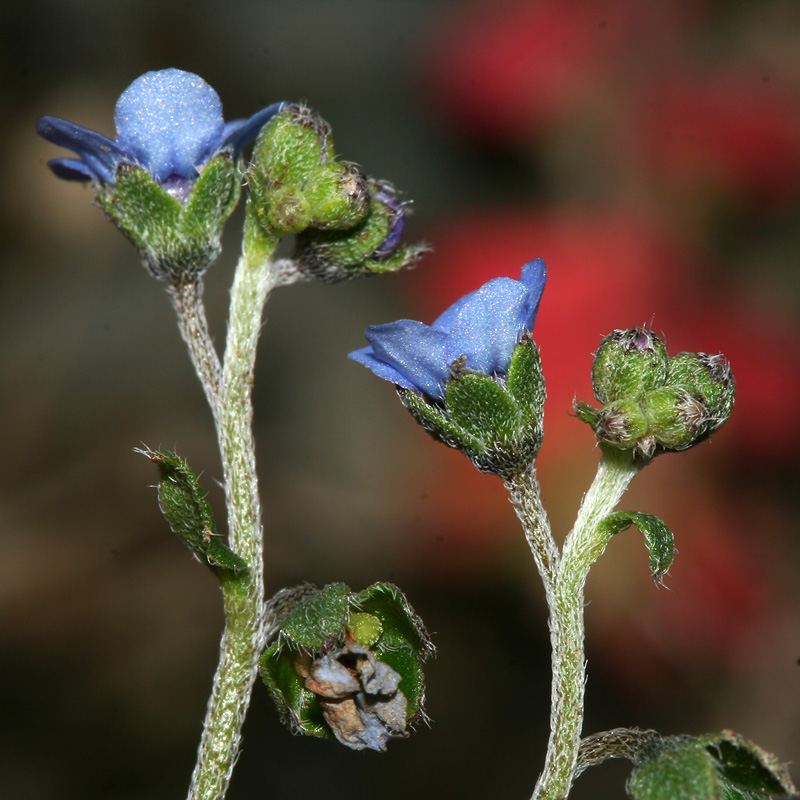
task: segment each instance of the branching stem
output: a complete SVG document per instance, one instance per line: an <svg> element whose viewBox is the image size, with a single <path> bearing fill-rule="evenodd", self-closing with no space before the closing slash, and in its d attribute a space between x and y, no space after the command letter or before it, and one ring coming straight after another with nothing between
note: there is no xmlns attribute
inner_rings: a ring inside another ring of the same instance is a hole
<svg viewBox="0 0 800 800"><path fill-rule="evenodd" d="M598 525L614 508L643 463L635 463L630 453L609 448L603 452L595 479L584 498L574 527L567 537L560 557L550 534L549 525L539 499L539 490L533 465L507 484L544 582L550 614L549 621L552 650L551 733L544 767L534 790L532 800L564 800L568 795L576 770L581 739L586 675L584 651L584 590L589 568L604 550L609 538L597 531Z"/></svg>
<svg viewBox="0 0 800 800"><path fill-rule="evenodd" d="M234 276L224 363L214 362L199 294L173 292L173 301L179 311L182 333L189 343L190 353L213 411L222 461L228 518L229 546L249 564L248 574L223 580L222 587L226 623L220 646L220 658L208 707L197 760L188 795L189 800L223 800L240 747L241 732L257 671L265 633L263 558L263 537L252 425L252 399L253 372L263 310L271 289L281 281L281 271L272 260L275 243L254 230L248 215L243 251Z"/></svg>

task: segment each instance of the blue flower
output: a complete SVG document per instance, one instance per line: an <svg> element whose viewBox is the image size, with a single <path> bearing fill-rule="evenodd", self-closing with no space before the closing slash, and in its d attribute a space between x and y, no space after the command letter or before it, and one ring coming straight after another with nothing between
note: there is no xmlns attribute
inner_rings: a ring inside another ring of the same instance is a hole
<svg viewBox="0 0 800 800"><path fill-rule="evenodd" d="M57 176L68 180L91 181L114 186L118 165L126 163L135 164L145 169L166 191L182 200L187 197L199 175L199 169L214 156L224 151L236 157L244 146L253 140L269 119L283 108L284 103L275 103L263 109L248 119L225 123L222 116L222 105L215 90L197 75L173 68L146 73L135 80L121 95L116 105L115 118L117 137L116 142L96 132L59 118L44 116L37 123L37 132L48 141L73 151L79 158L61 158L50 161L49 166Z"/></svg>
<svg viewBox="0 0 800 800"><path fill-rule="evenodd" d="M502 376L507 372L512 353L524 334L532 331L546 279L546 269L542 259L536 259L523 266L519 281L502 277L491 280L476 291L464 296L448 309L429 326L417 321L405 319L383 325L369 326L365 334L370 346L351 352L348 357L367 367L380 377L406 389L417 391L436 401L442 401L454 360L465 359L466 370L493 376Z"/></svg>

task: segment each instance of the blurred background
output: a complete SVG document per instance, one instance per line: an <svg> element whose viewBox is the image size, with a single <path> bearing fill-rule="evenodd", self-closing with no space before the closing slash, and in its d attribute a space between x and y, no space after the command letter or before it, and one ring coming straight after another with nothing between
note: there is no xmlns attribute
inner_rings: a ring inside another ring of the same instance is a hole
<svg viewBox="0 0 800 800"><path fill-rule="evenodd" d="M256 431L266 528L268 588L342 580L358 590L378 579L398 582L431 629L440 655L428 668L430 726L379 755L289 736L262 686L257 686L230 799L275 796L345 798L367 791L385 797L527 798L542 764L549 727L549 653L543 592L500 480L477 474L462 456L431 441L402 408L390 386L344 357L363 343L363 327L407 316L429 322L458 297L496 275L518 276L522 263L540 255L548 262L549 280L536 329L550 391L540 469L544 497L559 541L569 528L598 461L591 431L569 415L573 396L591 401L590 358L603 333L643 323L664 334L670 351L725 352L740 383L734 418L711 441L687 453L661 457L638 478L622 506L660 515L675 533L679 552L665 589L653 586L639 535L619 535L589 576L587 616L589 675L585 732L633 724L670 734L735 729L786 760L800 760L800 623L798 502L800 245L800 4L793 0L742 3L719 0L330 0L187 2L34 0L5 8L0 25L4 148L0 152L0 398L2 553L0 560L1 791L4 798L78 800L180 797L188 785L222 625L218 588L168 530L156 506L153 465L131 451L139 443L177 450L203 477L220 523L224 520L219 461L209 411L180 341L167 296L140 266L135 251L91 204L90 189L56 180L45 161L66 154L34 136L35 119L50 113L113 136L113 106L120 92L143 71L174 66L199 73L220 93L228 119L244 117L276 99L305 100L332 124L338 151L414 199L409 235L434 247L415 272L338 286L302 285L280 290L269 302L255 385ZM241 215L231 220L224 255L207 276L207 299L213 333L223 340L227 298L241 230ZM627 764L612 763L583 774L574 800L622 798Z"/></svg>

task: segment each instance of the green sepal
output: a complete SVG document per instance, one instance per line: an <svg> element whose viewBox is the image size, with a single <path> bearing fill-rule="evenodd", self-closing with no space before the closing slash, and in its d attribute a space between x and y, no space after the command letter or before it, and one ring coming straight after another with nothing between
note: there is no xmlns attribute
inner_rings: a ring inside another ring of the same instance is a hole
<svg viewBox="0 0 800 800"><path fill-rule="evenodd" d="M305 689L305 679L297 670L298 660L304 656L278 640L265 651L260 660L260 675L274 702L284 723L295 733L334 740L335 736L325 721L319 704L314 693Z"/></svg>
<svg viewBox="0 0 800 800"><path fill-rule="evenodd" d="M642 750L636 757L636 765L626 785L628 793L636 800L768 800L772 796L796 796L796 791L786 767L773 756L765 752L748 740L730 731L717 734L709 734L699 737L675 737L665 738Z"/></svg>
<svg viewBox="0 0 800 800"><path fill-rule="evenodd" d="M668 571L673 562L675 553L674 536L668 527L656 516L639 512L625 511L620 511L611 514L603 519L598 526L598 531L610 540L612 536L624 530L633 524L643 535L650 560L650 569L654 578L659 579Z"/></svg>
<svg viewBox="0 0 800 800"><path fill-rule="evenodd" d="M470 458L480 453L484 448L482 440L466 431L458 425L448 416L443 407L427 400L420 393L413 390L397 387L397 392L402 403L420 425L435 439L455 449L461 450Z"/></svg>
<svg viewBox="0 0 800 800"><path fill-rule="evenodd" d="M422 663L435 652L423 622L398 587L390 583L380 582L374 584L355 596L353 606L376 617L382 624L381 636L371 647L377 658L390 666L402 676L400 687L408 703L407 719L413 720L423 713L425 690Z"/></svg>
<svg viewBox="0 0 800 800"><path fill-rule="evenodd" d="M657 444L667 450L678 451L691 447L705 434L710 421L706 410L699 397L683 386L668 385L647 393L642 399L642 406L648 422L648 426Z"/></svg>
<svg viewBox="0 0 800 800"><path fill-rule="evenodd" d="M591 426L594 430L597 423L598 415L598 410L586 403L575 399L573 402L573 411L575 412L575 416L581 421Z"/></svg>
<svg viewBox="0 0 800 800"><path fill-rule="evenodd" d="M343 640L348 616L349 601L351 592L348 586L342 583L331 583L299 605L284 621L281 630L281 636L294 647L311 651L319 648L331 640Z"/></svg>
<svg viewBox="0 0 800 800"><path fill-rule="evenodd" d="M737 791L776 795L792 796L797 794L786 766L773 755L765 751L746 738L732 731L724 731L716 734L708 734L698 737L698 742L710 755L721 778Z"/></svg>
<svg viewBox="0 0 800 800"><path fill-rule="evenodd" d="M190 280L203 273L219 254L222 228L238 201L241 181L239 170L229 153L223 152L211 159L203 168L184 203L170 194L144 169L134 164L123 162L117 168L114 186L102 185L96 188L95 200L114 223L138 249L145 265L154 276L177 284Z"/></svg>
<svg viewBox="0 0 800 800"><path fill-rule="evenodd" d="M636 800L721 800L718 776L709 756L702 748L698 748L694 742L678 739L672 747L666 744L667 740L663 740L664 746L657 755L636 766L626 784L626 789L629 795Z"/></svg>
<svg viewBox="0 0 800 800"><path fill-rule="evenodd" d="M306 229L311 221L312 217L309 203L299 186L291 185L286 185L275 188L269 195L269 201L266 207L267 211L266 223L269 230L281 235L296 234Z"/></svg>
<svg viewBox="0 0 800 800"><path fill-rule="evenodd" d="M450 417L454 423L474 437L481 440L485 446L504 447L517 437L519 429L519 410L513 398L500 384L487 375L472 373L462 373L453 376L448 382L445 393L445 406Z"/></svg>
<svg viewBox="0 0 800 800"><path fill-rule="evenodd" d="M160 478L158 486L158 499L161 510L171 529L189 548L199 560L209 566L223 578L226 574L241 575L248 571L248 564L224 543L218 533L211 509L197 476L179 456L171 452L144 449L136 451L148 457L158 467Z"/></svg>
<svg viewBox="0 0 800 800"><path fill-rule="evenodd" d="M343 583L334 583L310 594L308 585L299 588L282 623L277 637L260 658L260 674L279 710L283 720L293 732L329 739L336 739L326 721L316 695L306 687L306 677L314 660L353 640L368 648L376 659L387 664L401 676L399 688L407 700L406 716L409 723L424 715L424 680L421 663L433 653L433 646L422 622L401 591L391 583L376 583L356 595ZM359 642L354 629L367 621L371 628L371 643Z"/></svg>
<svg viewBox="0 0 800 800"><path fill-rule="evenodd" d="M181 226L182 232L187 241L206 241L219 236L222 227L235 208L241 193L241 176L239 168L230 156L224 153L211 159L204 165L181 213Z"/></svg>
<svg viewBox="0 0 800 800"><path fill-rule="evenodd" d="M538 431L541 440L543 426L544 404L546 397L546 387L543 375L539 348L530 334L525 334L512 352L507 378L507 390L516 403L522 417L522 424L529 429Z"/></svg>

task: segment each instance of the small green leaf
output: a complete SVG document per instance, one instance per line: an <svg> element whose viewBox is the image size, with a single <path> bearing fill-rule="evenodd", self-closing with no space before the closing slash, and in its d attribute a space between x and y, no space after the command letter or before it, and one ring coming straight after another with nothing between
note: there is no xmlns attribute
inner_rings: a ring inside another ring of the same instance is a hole
<svg viewBox="0 0 800 800"><path fill-rule="evenodd" d="M626 785L629 795L637 800L721 800L718 788L718 777L710 756L703 750L696 747L693 742L680 741L676 746L666 747L654 757L635 767Z"/></svg>
<svg viewBox="0 0 800 800"><path fill-rule="evenodd" d="M644 536L646 546L650 557L650 567L654 578L660 578L668 571L673 561L675 550L673 534L658 517L640 512L620 511L607 516L598 526L599 532L604 533L608 538L622 531L631 525L636 526Z"/></svg>
<svg viewBox="0 0 800 800"><path fill-rule="evenodd" d="M746 738L731 731L724 731L718 734L707 734L697 740L711 756L722 779L734 789L743 792L751 792L784 795L797 794L787 769L776 757L762 749Z"/></svg>
<svg viewBox="0 0 800 800"><path fill-rule="evenodd" d="M236 575L246 573L248 569L246 562L226 545L218 534L212 512L197 476L183 459L171 452L142 449L137 451L150 459L159 469L158 499L161 510L171 529L192 551L200 561L223 573L227 571Z"/></svg>

